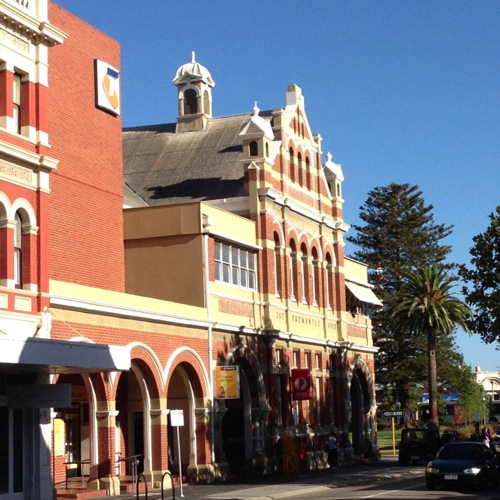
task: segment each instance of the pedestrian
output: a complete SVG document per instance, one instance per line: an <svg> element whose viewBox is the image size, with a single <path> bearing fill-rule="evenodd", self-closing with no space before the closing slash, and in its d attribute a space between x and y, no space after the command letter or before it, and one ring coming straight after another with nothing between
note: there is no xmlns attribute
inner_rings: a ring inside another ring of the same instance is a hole
<svg viewBox="0 0 500 500"><path fill-rule="evenodd" d="M330 435L327 442L328 464L333 471L338 465L338 455L337 440L334 431L331 431Z"/></svg>
<svg viewBox="0 0 500 500"><path fill-rule="evenodd" d="M489 447L490 446L491 436L488 427L483 427L483 428L481 432L481 436L480 438L483 443Z"/></svg>

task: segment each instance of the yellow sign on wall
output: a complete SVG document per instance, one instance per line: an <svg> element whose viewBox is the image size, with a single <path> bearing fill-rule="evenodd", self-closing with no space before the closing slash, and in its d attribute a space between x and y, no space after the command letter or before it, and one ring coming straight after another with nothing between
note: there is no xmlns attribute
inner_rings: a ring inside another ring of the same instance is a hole
<svg viewBox="0 0 500 500"><path fill-rule="evenodd" d="M63 456L65 452L65 425L64 421L60 418L55 418L53 421L53 452L54 456Z"/></svg>
<svg viewBox="0 0 500 500"><path fill-rule="evenodd" d="M226 366L218 366L215 370L215 399L237 399L240 397L239 390L239 367L236 365L230 365Z"/></svg>

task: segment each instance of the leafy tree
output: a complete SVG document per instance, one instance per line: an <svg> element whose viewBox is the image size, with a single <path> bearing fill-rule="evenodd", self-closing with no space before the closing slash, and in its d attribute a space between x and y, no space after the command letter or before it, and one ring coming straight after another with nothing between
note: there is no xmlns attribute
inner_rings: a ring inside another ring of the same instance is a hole
<svg viewBox="0 0 500 500"><path fill-rule="evenodd" d="M392 310L392 315L396 329L401 329L417 337L425 336L427 340L429 398L431 419L438 422L438 400L436 346L438 334L451 335L457 326L469 331L467 321L471 316L471 312L467 305L459 299L455 297L452 290L456 283L456 277L448 275L442 266L430 266L417 269L403 271L403 284L401 288L401 302Z"/></svg>
<svg viewBox="0 0 500 500"><path fill-rule="evenodd" d="M463 366L461 372L461 379L458 386L460 389L460 399L458 404L467 426L473 421L473 416L476 415L476 420L480 420L484 415L485 410L484 405L484 391L482 386L476 382L472 369L468 366Z"/></svg>
<svg viewBox="0 0 500 500"><path fill-rule="evenodd" d="M461 266L460 273L463 279L468 283L469 287L464 287L463 291L466 301L472 308L474 312L469 324L471 331L478 333L486 343L500 343L500 206L498 206L495 213L490 214L490 225L484 233L478 235L473 238L474 245L470 251L472 256L471 263L475 268L471 269Z"/></svg>
<svg viewBox="0 0 500 500"><path fill-rule="evenodd" d="M376 359L377 383L394 386L403 408L409 408L410 388L417 383L426 382L426 346L403 330L395 330L392 324L391 311L399 303L403 271L412 267L420 267L442 263L451 250L450 246L442 244L442 240L450 234L452 227L434 223L433 211L432 205L426 205L418 186L392 183L384 187L377 187L370 191L364 206L360 207L360 218L363 224L353 226L355 235L346 239L357 246L354 256L370 266L370 279L376 286L376 293L384 303L384 308L372 315L374 342L379 349Z"/></svg>

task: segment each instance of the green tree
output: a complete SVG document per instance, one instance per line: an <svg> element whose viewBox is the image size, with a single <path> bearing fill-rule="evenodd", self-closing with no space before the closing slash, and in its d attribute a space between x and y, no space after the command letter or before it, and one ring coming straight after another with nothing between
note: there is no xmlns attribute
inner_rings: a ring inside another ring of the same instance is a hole
<svg viewBox="0 0 500 500"><path fill-rule="evenodd" d="M384 187L377 187L368 193L368 198L360 210L361 225L352 225L356 235L346 238L357 247L354 257L370 265L370 279L376 286L376 292L384 304L384 308L372 315L374 343L379 349L376 359L377 382L385 386L393 385L403 408L409 408L410 390L416 383L426 383L426 348L424 343L419 343L404 330L395 330L392 324L391 311L399 302L403 271L414 266L419 267L442 263L452 248L441 243L451 232L452 227L434 223L433 205L426 205L418 186L392 183Z"/></svg>
<svg viewBox="0 0 500 500"><path fill-rule="evenodd" d="M405 331L416 337L425 337L427 341L429 398L431 419L438 422L438 397L436 351L436 341L439 334L451 335L457 326L468 332L468 321L471 316L471 312L467 305L453 295L453 289L456 284L457 278L447 274L443 267L434 265L414 270L410 269L403 272L403 284L401 288L401 300L392 312L395 328Z"/></svg>
<svg viewBox="0 0 500 500"><path fill-rule="evenodd" d="M464 287L463 291L466 301L474 312L469 324L471 331L478 333L486 343L500 343L500 206L498 206L495 213L490 214L490 224L484 233L478 235L473 238L474 245L470 251L473 268L469 270L465 265L460 268L461 277L467 282L468 286Z"/></svg>
<svg viewBox="0 0 500 500"><path fill-rule="evenodd" d="M484 397L484 391L482 386L476 382L472 369L468 366L463 366L461 372L461 379L459 383L460 391L459 407L464 418L466 425L470 425L474 416L477 421L484 417L485 408Z"/></svg>

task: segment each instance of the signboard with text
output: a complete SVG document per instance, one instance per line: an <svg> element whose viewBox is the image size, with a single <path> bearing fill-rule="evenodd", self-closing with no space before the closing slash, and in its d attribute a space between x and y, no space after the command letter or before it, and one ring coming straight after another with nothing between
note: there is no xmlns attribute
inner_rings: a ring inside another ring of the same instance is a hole
<svg viewBox="0 0 500 500"><path fill-rule="evenodd" d="M309 400L312 396L311 371L310 369L292 369L291 373L292 375L291 379L292 389L292 399L297 400Z"/></svg>
<svg viewBox="0 0 500 500"><path fill-rule="evenodd" d="M238 399L240 396L239 371L239 367L236 365L228 365L226 366L218 366L215 370L215 393L214 397L217 399Z"/></svg>

